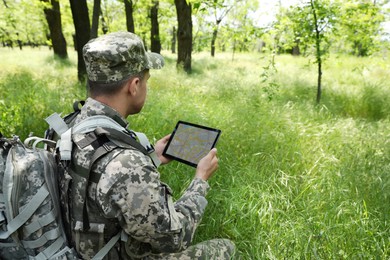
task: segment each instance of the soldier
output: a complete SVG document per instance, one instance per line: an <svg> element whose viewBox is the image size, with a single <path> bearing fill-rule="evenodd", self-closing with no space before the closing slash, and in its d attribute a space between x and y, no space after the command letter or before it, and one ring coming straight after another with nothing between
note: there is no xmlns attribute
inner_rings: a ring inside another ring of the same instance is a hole
<svg viewBox="0 0 390 260"><path fill-rule="evenodd" d="M156 165L150 157L133 147L114 149L95 162L91 171L91 176L100 176L96 182L85 180L78 177L83 170L88 169L92 154L96 147L89 145L85 147L76 146L72 153L71 172L72 180L65 184L69 187L67 197L70 203L64 214L69 240L83 259L90 259L116 234L122 231L121 238L108 253L108 259L233 259L235 245L227 239L215 239L192 245L193 236L207 205L206 194L209 188L207 181L218 168L217 150L213 149L199 162L194 178L180 199L173 203L172 192L168 185L160 181L160 176ZM90 41L82 48L88 76L89 97L72 124L76 124L86 118L96 115L104 115L114 119L120 126L128 127L127 117L140 112L145 102L150 69L161 69L165 63L163 57L156 53L146 52L141 39L134 34L127 32L118 32L105 35ZM155 152L162 164L170 163L170 159L163 157L162 152L168 141L169 135L156 142ZM75 134L72 139L77 143L85 138L85 134ZM83 189L86 190L86 201L82 197ZM86 215L89 228L86 228Z"/></svg>

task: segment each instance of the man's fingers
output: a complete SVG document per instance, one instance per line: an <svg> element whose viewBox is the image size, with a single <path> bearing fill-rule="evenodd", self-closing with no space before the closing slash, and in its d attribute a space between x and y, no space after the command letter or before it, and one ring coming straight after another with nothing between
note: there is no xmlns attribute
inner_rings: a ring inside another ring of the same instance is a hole
<svg viewBox="0 0 390 260"><path fill-rule="evenodd" d="M211 156L216 156L217 152L217 148L212 148L214 149L211 149L208 155Z"/></svg>

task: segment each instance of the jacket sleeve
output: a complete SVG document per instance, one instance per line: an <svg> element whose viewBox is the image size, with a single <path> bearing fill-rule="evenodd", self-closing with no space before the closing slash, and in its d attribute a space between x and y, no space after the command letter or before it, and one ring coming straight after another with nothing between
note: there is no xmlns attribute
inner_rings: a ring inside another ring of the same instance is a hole
<svg viewBox="0 0 390 260"><path fill-rule="evenodd" d="M124 150L108 163L105 168L97 187L97 200L107 218L115 217L129 236L128 249L136 256L144 255L150 253L175 252L180 251L190 246L196 228L200 222L207 204L206 195L209 188L208 183L200 179L194 179L178 201L173 202L171 189L164 183L160 181L160 175L148 157L137 151L131 150Z"/></svg>

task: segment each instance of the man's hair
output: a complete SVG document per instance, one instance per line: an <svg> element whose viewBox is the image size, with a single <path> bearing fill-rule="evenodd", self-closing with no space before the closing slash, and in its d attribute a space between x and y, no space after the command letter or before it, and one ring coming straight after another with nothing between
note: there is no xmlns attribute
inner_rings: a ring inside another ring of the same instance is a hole
<svg viewBox="0 0 390 260"><path fill-rule="evenodd" d="M145 73L149 70L147 69L146 69L134 75L129 76L119 81L114 82L110 83L100 83L92 81L88 79L87 85L87 89L90 96L93 97L104 95L109 95L107 96L113 95L120 91L128 81L138 77L142 81L145 75Z"/></svg>

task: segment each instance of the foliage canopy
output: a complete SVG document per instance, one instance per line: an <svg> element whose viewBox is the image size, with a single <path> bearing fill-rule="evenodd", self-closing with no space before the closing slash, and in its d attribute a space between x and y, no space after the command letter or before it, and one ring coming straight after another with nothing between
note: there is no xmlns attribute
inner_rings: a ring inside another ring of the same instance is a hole
<svg viewBox="0 0 390 260"><path fill-rule="evenodd" d="M303 52L309 51L310 39L310 25L304 11L307 1L302 1L298 4L289 8L281 7L276 17L276 21L268 27L262 27L255 23L259 11L262 7L261 2L234 0L202 1L192 0L192 6L194 11L192 17L194 22L193 31L193 51L201 51L210 50L213 32L218 25L218 37L214 45L217 51L251 51L259 49L259 45L266 46L270 49L275 48L283 52L288 52L298 44ZM335 0L318 1L330 7L319 10L320 21L323 26L327 27L327 41L323 44L328 44L332 51L347 53L359 56L366 56L375 53L383 47L388 46L388 42L383 42L382 23L388 19L386 5L387 1L356 0L352 1ZM0 41L5 45L17 46L18 43L32 45L50 45L48 27L42 9L49 4L38 0L21 0L13 1L5 0L0 5ZM103 34L102 23L109 32L121 30L126 30L126 18L123 0L101 0L101 14L99 34ZM160 0L159 5L159 15L160 37L163 49L171 49L171 40L174 29L177 25L174 1L170 0ZM132 1L135 26L135 33L139 34L149 46L150 40L150 30L151 26L149 17L152 0ZM74 28L69 1L65 0L60 0L63 32L69 46L73 45ZM92 17L93 0L88 0L89 13Z"/></svg>

